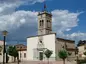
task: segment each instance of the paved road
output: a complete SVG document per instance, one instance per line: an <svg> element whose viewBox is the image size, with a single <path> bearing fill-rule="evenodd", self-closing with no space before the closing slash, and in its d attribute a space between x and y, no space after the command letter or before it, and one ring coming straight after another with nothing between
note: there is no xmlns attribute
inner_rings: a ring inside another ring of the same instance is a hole
<svg viewBox="0 0 86 64"><path fill-rule="evenodd" d="M27 61L25 62L21 62L18 64L48 64L48 62L46 61ZM49 64L63 64L63 61L49 61ZM66 60L65 64L77 64L74 62L67 62ZM7 63L10 64L17 64L19 63Z"/></svg>

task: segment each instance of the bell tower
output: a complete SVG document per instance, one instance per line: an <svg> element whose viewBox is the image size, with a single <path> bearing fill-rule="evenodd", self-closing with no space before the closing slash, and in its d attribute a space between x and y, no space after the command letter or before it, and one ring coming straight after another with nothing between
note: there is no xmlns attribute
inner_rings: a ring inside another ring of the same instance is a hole
<svg viewBox="0 0 86 64"><path fill-rule="evenodd" d="M38 35L50 34L52 31L52 14L46 11L46 5L44 3L44 8L43 12L39 12L38 15Z"/></svg>

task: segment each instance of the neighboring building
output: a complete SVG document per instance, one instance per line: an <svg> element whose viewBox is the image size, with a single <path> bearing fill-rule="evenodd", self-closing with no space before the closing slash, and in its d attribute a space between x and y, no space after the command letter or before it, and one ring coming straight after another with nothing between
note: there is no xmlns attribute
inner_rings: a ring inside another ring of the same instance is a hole
<svg viewBox="0 0 86 64"><path fill-rule="evenodd" d="M53 33L52 30L52 14L46 11L45 7L43 12L39 12L38 15L38 35L30 37L27 38L27 60L40 60L41 58L39 57L42 57L42 60L46 60L47 59L44 54L44 52L47 48L48 49L53 51L53 53L50 58L50 60L60 60L60 57L59 59L58 54L59 50L63 49L63 48L69 52L71 55L67 58L71 58L69 59L74 60L73 58L75 57L75 42L71 40L67 40L62 38L56 38L56 33Z"/></svg>
<svg viewBox="0 0 86 64"><path fill-rule="evenodd" d="M27 46L22 44L19 44L15 45L18 51L19 55L19 60L22 61L26 61L27 59L26 54L27 56Z"/></svg>
<svg viewBox="0 0 86 64"><path fill-rule="evenodd" d="M80 59L82 59L86 58L86 56L82 53L86 52L86 41L79 41L78 46L78 52L79 50L78 54Z"/></svg>
<svg viewBox="0 0 86 64"><path fill-rule="evenodd" d="M67 51L69 55L67 58L67 60L74 60L75 58L75 43L74 45L75 41L71 40L69 40L61 38L56 38L56 45L55 43L56 47L56 53L57 55L59 50L60 51L63 47L66 51L67 49ZM59 60L59 57L56 57L57 60Z"/></svg>
<svg viewBox="0 0 86 64"><path fill-rule="evenodd" d="M0 41L0 62L3 62L3 41Z"/></svg>
<svg viewBox="0 0 86 64"><path fill-rule="evenodd" d="M27 46L26 46L22 44L18 44L16 45L15 45L18 51L19 55L19 60L22 61L26 61L27 59ZM3 41L0 41L0 62L3 62ZM14 57L9 55L8 54L9 58L9 61L7 62L14 62ZM17 59L17 58L16 57L16 59Z"/></svg>

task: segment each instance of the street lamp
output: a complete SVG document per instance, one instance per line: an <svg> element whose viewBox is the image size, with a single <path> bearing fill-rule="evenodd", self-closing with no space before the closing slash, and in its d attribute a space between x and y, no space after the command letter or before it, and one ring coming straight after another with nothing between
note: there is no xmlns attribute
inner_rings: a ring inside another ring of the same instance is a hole
<svg viewBox="0 0 86 64"><path fill-rule="evenodd" d="M3 64L5 64L5 56L6 58L5 54L6 50L5 49L5 44L6 36L8 32L7 32L5 29L2 33L4 37L3 49Z"/></svg>

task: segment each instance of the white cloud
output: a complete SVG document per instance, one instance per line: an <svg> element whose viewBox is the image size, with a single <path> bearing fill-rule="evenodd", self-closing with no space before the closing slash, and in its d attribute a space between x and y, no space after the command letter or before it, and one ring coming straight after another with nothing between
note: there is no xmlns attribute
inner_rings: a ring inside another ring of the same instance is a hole
<svg viewBox="0 0 86 64"><path fill-rule="evenodd" d="M70 12L67 10L54 10L53 12L52 10L53 20L53 30L57 33L57 37L60 37L68 39L78 40L82 39L86 39L86 33L78 32L73 33L69 34L65 34L64 32L68 32L69 31L73 29L71 28L78 26L78 22L79 20L78 16L82 13L84 12L78 12L76 13Z"/></svg>
<svg viewBox="0 0 86 64"><path fill-rule="evenodd" d="M23 3L29 4L33 4L37 2L42 2L46 0L0 0L0 31L5 30L5 29L9 31L13 31L12 32L16 30L20 30L21 28L19 27L25 26L29 27L28 28L32 26L32 27L34 26L36 27L35 23L36 25L37 23L37 12L27 11L22 11L24 10L19 11L15 11L15 9L21 5L25 4ZM52 11L53 19L52 17L53 28L53 32L54 30L57 34L57 37L60 37L67 38L80 40L78 39L85 39L86 37L86 33L78 32L77 32L70 34L64 34L64 32L68 32L69 31L73 29L71 28L78 26L78 22L79 20L78 16L82 13L81 12L73 13L75 12L70 12L67 10L54 10ZM28 30L26 29L24 28L24 30ZM27 33L26 35L28 35ZM19 34L20 36L20 33ZM25 39L25 36L24 37Z"/></svg>
<svg viewBox="0 0 86 64"><path fill-rule="evenodd" d="M14 11L15 13L15 9L21 5L31 4L35 4L37 2L44 2L46 0L0 0L0 15L4 15L13 13Z"/></svg>
<svg viewBox="0 0 86 64"><path fill-rule="evenodd" d="M82 40L86 40L86 33L79 32L75 32L75 33L65 35L65 36L67 39L71 39L76 41ZM77 43L79 42L75 42Z"/></svg>
<svg viewBox="0 0 86 64"><path fill-rule="evenodd" d="M23 24L27 22L25 21L27 21L31 22L35 20L35 16L37 16L34 14L38 14L36 12L26 11L16 11L15 13L15 9L21 5L25 4L24 5L26 4L24 3L31 4L35 4L37 2L43 2L46 0L0 0L0 26L1 24L0 31L1 31L5 29L8 30L14 29L19 27ZM31 19L34 18L34 20ZM12 26L15 25L15 27ZM3 28L2 29L2 27L3 27Z"/></svg>
<svg viewBox="0 0 86 64"><path fill-rule="evenodd" d="M25 11L18 11L11 14L2 16L0 16L0 25L1 25L0 29L1 31L5 29L8 30L12 30L17 29L24 24L31 26L32 24L36 23L37 16L37 12ZM3 28L2 29L2 27L3 27Z"/></svg>
<svg viewBox="0 0 86 64"><path fill-rule="evenodd" d="M78 21L79 21L78 17L80 13L74 13L70 12L67 10L54 10L53 12L52 10L53 20L52 18L53 24L53 30L57 33L58 37L60 35L61 37L63 33L64 34L65 31L70 31L72 28L77 26L78 25Z"/></svg>
<svg viewBox="0 0 86 64"><path fill-rule="evenodd" d="M65 34L63 33L71 30L73 29L71 28L78 26L78 20L79 22L78 15L79 17L80 13L74 13L70 12L67 10L54 10L53 12L52 10L53 20L52 19L53 26L53 30L57 33L57 37L61 37L69 39L76 39L74 38L78 39L76 40L83 39L86 37L86 34L85 33L77 32L79 33ZM21 11L17 11L10 14L5 15L1 16L0 17L0 24L1 28L0 26L0 31L5 30L5 29L9 31L10 31L20 30L20 26L21 27L25 25L29 28L30 26L33 27L33 26L37 27L38 26L34 24L37 24L37 12L33 11L35 12L30 11L26 11L22 10Z"/></svg>
<svg viewBox="0 0 86 64"><path fill-rule="evenodd" d="M53 20L53 26L56 31L57 29L57 33L59 31L62 32L71 30L72 27L76 27L78 23L79 20L78 17L80 14L81 13L74 13L70 12L67 10L54 10L53 12L52 10ZM60 30L58 30L58 29L59 29Z"/></svg>

